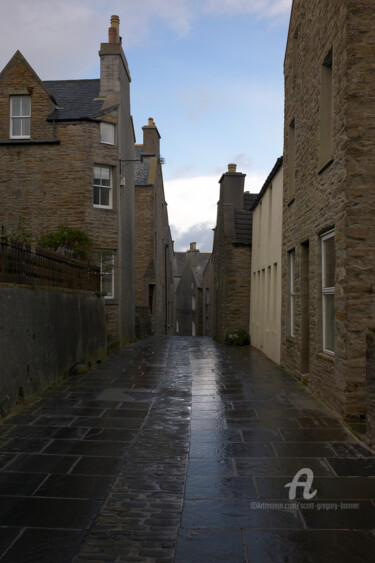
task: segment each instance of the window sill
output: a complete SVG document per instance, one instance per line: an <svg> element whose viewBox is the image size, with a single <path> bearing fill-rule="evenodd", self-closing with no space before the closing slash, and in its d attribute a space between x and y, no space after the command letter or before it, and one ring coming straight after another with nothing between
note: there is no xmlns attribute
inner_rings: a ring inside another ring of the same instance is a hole
<svg viewBox="0 0 375 563"><path fill-rule="evenodd" d="M318 352L317 355L318 358L325 360L331 363L335 363L334 362L335 357L333 353L331 354L323 352Z"/></svg>
<svg viewBox="0 0 375 563"><path fill-rule="evenodd" d="M93 208L95 209L102 210L110 211L114 211L113 207L106 206L102 206L93 204Z"/></svg>
<svg viewBox="0 0 375 563"><path fill-rule="evenodd" d="M334 159L331 155L329 158L325 160L320 162L318 168L318 174L320 174L326 170L333 162Z"/></svg>

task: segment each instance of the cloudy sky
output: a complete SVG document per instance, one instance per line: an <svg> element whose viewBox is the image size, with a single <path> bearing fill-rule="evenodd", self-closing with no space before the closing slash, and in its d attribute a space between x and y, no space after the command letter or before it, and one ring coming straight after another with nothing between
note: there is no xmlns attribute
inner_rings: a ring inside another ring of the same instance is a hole
<svg viewBox="0 0 375 563"><path fill-rule="evenodd" d="M245 189L254 193L258 192L276 160L282 154L283 132L283 63L291 4L290 0L65 0L0 0L1 13L0 24L0 70L19 48L42 80L99 78L99 45L106 42L111 13L120 15L120 31L132 78L131 91L131 106L138 142L142 142L142 125L147 124L148 117L153 117L161 135L161 153L165 160L163 171L170 222L176 250L186 250L194 240L201 251L211 251L212 231L216 221L216 207L219 191L218 181L230 162L238 163L237 170L247 174Z"/></svg>

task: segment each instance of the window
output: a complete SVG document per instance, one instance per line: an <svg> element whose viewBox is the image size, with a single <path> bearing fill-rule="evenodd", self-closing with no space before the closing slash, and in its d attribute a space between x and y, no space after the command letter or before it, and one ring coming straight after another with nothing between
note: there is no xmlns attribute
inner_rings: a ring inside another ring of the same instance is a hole
<svg viewBox="0 0 375 563"><path fill-rule="evenodd" d="M196 298L193 294L192 299L192 311L195 311L196 309Z"/></svg>
<svg viewBox="0 0 375 563"><path fill-rule="evenodd" d="M94 207L112 208L112 175L110 167L99 166L95 166L94 169L93 196L93 203Z"/></svg>
<svg viewBox="0 0 375 563"><path fill-rule="evenodd" d="M31 120L31 102L29 96L10 96L10 138L30 138Z"/></svg>
<svg viewBox="0 0 375 563"><path fill-rule="evenodd" d="M196 336L196 326L194 321L192 321L192 336Z"/></svg>
<svg viewBox="0 0 375 563"><path fill-rule="evenodd" d="M208 288L206 288L206 305L209 305L210 303L210 289Z"/></svg>
<svg viewBox="0 0 375 563"><path fill-rule="evenodd" d="M324 59L324 60L321 70L321 86L320 109L320 145L319 166L321 168L328 164L332 159L332 138L333 134L332 125L333 108L332 91L332 47Z"/></svg>
<svg viewBox="0 0 375 563"><path fill-rule="evenodd" d="M335 283L335 234L333 229L321 236L322 253L322 321L323 343L323 352L334 355L334 328L335 310L334 305Z"/></svg>
<svg viewBox="0 0 375 563"><path fill-rule="evenodd" d="M115 139L115 128L114 124L102 122L100 124L100 134L101 142L107 144L114 145Z"/></svg>
<svg viewBox="0 0 375 563"><path fill-rule="evenodd" d="M109 249L95 249L94 254L96 263L100 266L101 284L101 290L105 295L105 299L114 298L114 251Z"/></svg>
<svg viewBox="0 0 375 563"><path fill-rule="evenodd" d="M288 194L289 200L294 199L295 187L295 119L293 119L289 125L288 138Z"/></svg>
<svg viewBox="0 0 375 563"><path fill-rule="evenodd" d="M295 251L293 250L289 252L289 330L290 336L295 337Z"/></svg>

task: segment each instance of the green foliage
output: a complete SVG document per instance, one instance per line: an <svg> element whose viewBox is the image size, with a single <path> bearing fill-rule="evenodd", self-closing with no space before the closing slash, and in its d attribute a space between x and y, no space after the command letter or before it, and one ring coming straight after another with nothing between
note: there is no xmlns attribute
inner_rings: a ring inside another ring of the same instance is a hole
<svg viewBox="0 0 375 563"><path fill-rule="evenodd" d="M248 333L246 329L240 328L240 329L235 332L236 333L227 334L225 341L226 344L238 346L242 346L249 345L250 343L250 338Z"/></svg>
<svg viewBox="0 0 375 563"><path fill-rule="evenodd" d="M25 218L21 217L18 222L18 224L15 230L11 231L3 227L2 230L2 236L6 236L10 240L14 240L19 242L26 243L30 242L32 238L32 233L28 231L25 226Z"/></svg>
<svg viewBox="0 0 375 563"><path fill-rule="evenodd" d="M64 225L60 225L57 231L50 231L41 236L41 237L38 241L38 245L44 248L48 248L56 251L60 247L67 249L72 251L75 258L82 259L89 259L92 246L92 242L89 236L82 230L69 227Z"/></svg>

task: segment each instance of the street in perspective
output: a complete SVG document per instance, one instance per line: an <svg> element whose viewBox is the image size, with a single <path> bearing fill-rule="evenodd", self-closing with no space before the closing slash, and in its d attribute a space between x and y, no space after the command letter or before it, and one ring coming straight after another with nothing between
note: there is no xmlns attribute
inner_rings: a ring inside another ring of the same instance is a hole
<svg viewBox="0 0 375 563"><path fill-rule="evenodd" d="M344 427L335 414L298 382L255 349L222 346L209 338L154 336L118 351L90 372L70 377L1 424L0 525L1 562L64 562L109 561L176 562L317 561L368 561L375 545L373 530L375 522L375 456Z"/></svg>
<svg viewBox="0 0 375 563"><path fill-rule="evenodd" d="M375 559L375 0L112 0L111 13L101 0L0 0L0 563L366 563Z"/></svg>

